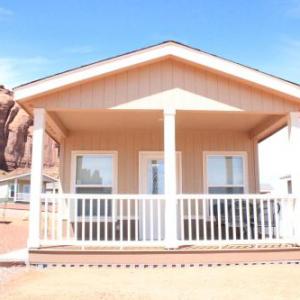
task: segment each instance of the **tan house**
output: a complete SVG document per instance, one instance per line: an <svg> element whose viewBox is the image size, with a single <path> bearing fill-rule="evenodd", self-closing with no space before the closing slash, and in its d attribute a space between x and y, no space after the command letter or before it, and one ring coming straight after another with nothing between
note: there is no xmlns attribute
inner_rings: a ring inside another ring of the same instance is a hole
<svg viewBox="0 0 300 300"><path fill-rule="evenodd" d="M297 246L300 240L300 214L297 196L259 195L258 153L257 143L288 124L290 131L291 156L294 160L290 175L300 181L300 86L279 78L173 41L159 44L67 71L14 88L15 100L34 117L32 180L31 197L29 247L31 263L119 263L138 262L142 263L189 262L239 260L238 255L227 252L226 247L240 245L281 245L280 251L260 248L260 259L300 258ZM45 131L60 144L60 168L61 194L52 196L42 193L43 138ZM45 202L45 213L41 214L41 200ZM211 251L202 251L207 245Z"/></svg>
<svg viewBox="0 0 300 300"><path fill-rule="evenodd" d="M30 202L30 176L31 174L30 169L24 168L20 168L12 171L6 174L0 176L0 203L4 201L25 202ZM44 172L42 182L42 193L53 193L57 192L57 179L49 175Z"/></svg>

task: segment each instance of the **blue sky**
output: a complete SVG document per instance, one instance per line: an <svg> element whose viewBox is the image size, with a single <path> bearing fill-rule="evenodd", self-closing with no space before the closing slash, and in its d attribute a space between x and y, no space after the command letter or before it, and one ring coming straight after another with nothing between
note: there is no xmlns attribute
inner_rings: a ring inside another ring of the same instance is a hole
<svg viewBox="0 0 300 300"><path fill-rule="evenodd" d="M299 82L300 56L300 0L212 1L167 1L141 1L137 0L119 1L66 1L15 1L0 1L0 35L1 39L0 56L0 81L10 87L47 75L100 59L170 39L177 40L219 55L266 71L291 80Z"/></svg>
<svg viewBox="0 0 300 300"><path fill-rule="evenodd" d="M265 71L285 78L300 83L300 0L204 1L163 0L92 1L61 0L43 1L0 1L0 83L10 87L44 76L114 55L171 39L176 40L221 56ZM263 182L270 182L275 185L278 177L288 172L285 161L279 158L288 150L281 145L287 144L287 134L286 129L260 146L261 158L261 177ZM272 163L276 160L277 164Z"/></svg>

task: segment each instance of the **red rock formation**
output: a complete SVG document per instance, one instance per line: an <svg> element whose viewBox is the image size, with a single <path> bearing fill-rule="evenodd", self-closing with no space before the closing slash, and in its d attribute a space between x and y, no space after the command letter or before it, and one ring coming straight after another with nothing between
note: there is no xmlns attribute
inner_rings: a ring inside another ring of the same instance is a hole
<svg viewBox="0 0 300 300"><path fill-rule="evenodd" d="M0 87L0 169L7 171L10 171L19 168L30 167L31 163L32 135L32 127L33 123L32 119L13 99L13 93L1 86ZM58 166L58 151L56 143L47 135L45 137L45 143L44 162L46 167Z"/></svg>

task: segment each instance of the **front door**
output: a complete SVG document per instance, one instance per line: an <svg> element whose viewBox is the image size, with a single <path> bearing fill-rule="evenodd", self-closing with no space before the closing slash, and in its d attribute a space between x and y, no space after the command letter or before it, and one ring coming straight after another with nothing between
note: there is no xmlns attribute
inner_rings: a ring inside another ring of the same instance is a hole
<svg viewBox="0 0 300 300"><path fill-rule="evenodd" d="M160 194L164 194L164 156L163 152L156 152L148 151L146 152L140 152L140 172L139 176L140 184L140 194L151 194L155 195ZM165 214L164 205L160 204L160 209L158 209L158 205L157 200L153 202L152 214L150 213L151 207L149 199L145 206L145 213L143 213L142 203L140 203L140 208L139 208L141 220L139 227L139 233L140 239L151 240L151 235L150 224L153 224L153 231L152 233L154 241L159 239L159 231L158 224L161 223L161 239L165 238L164 237L164 226ZM180 153L177 153L177 192L181 192L181 178L179 170L181 169ZM161 222L158 222L158 214L160 210L161 217ZM145 221L145 232L144 234L143 227L143 223ZM145 238L143 237L145 233Z"/></svg>

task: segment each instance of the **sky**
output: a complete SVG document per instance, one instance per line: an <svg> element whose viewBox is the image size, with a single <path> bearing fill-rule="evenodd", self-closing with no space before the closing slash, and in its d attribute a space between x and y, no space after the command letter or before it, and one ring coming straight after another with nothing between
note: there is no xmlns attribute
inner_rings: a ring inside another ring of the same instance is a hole
<svg viewBox="0 0 300 300"><path fill-rule="evenodd" d="M10 88L29 81L74 67L167 40L176 40L235 61L296 82L300 83L300 0L272 0L194 1L144 0L78 1L74 0L28 1L0 0L0 82ZM267 158L281 156L285 150L281 149L282 142L288 134L283 132L269 148L273 151ZM261 181L271 181L268 174L262 171ZM285 171L281 166L279 171L273 172L272 178ZM267 164L263 169L269 169Z"/></svg>

